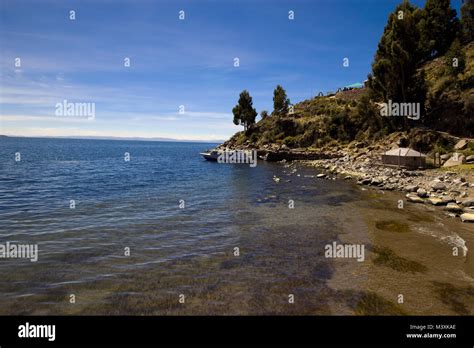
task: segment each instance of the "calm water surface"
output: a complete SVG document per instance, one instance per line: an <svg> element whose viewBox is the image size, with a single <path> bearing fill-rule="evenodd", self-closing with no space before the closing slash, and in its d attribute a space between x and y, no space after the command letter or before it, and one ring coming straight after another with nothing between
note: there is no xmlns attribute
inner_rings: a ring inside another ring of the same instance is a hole
<svg viewBox="0 0 474 348"><path fill-rule="evenodd" d="M346 261L352 275L347 278L348 289L336 290L327 284L335 274L334 263L324 257L324 245L340 238L341 233L349 233L354 242L371 244L367 221L350 204L358 206L364 201L360 188L348 182L316 179L314 169L300 168L295 173L282 165L260 162L255 169L245 165L226 165L204 161L198 153L216 144L60 139L2 138L0 142L0 242L39 244L39 261L0 259L0 314L288 314L317 314L350 313L363 293L355 289L364 287L369 280L366 265ZM292 305L288 304L289 293L299 299ZM180 293L186 296L185 305L178 303ZM69 303L71 293L76 296L76 304ZM288 209L289 200L294 200L295 209ZM15 162L16 152L21 153L21 161ZM272 179L274 175L282 178L279 184ZM130 154L130 161L124 161L125 152ZM70 200L75 200L75 209L70 208ZM126 247L130 249L130 256L125 256Z"/></svg>

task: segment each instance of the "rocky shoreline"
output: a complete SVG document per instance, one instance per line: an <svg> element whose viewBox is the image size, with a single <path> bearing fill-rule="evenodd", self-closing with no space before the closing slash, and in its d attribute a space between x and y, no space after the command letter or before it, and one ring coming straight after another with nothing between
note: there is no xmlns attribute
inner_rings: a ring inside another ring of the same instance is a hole
<svg viewBox="0 0 474 348"><path fill-rule="evenodd" d="M370 151L361 155L345 151L342 157L336 158L301 162L306 165L314 167L324 171L316 177L323 178L342 178L346 180L356 180L357 184L383 190L405 192L405 200L410 203L419 204L429 204L435 206L441 206L448 217L460 217L462 222L474 222L474 173L470 172L465 173L440 169L412 170L395 167L388 167L382 164L378 154L373 155Z"/></svg>
<svg viewBox="0 0 474 348"><path fill-rule="evenodd" d="M406 201L415 204L426 204L442 207L445 214L452 218L459 218L463 222L474 222L474 171L459 171L443 168L419 170L410 170L400 167L390 167L382 164L380 155L385 147L379 144L367 146L361 143L355 143L345 148L337 147L330 150L310 151L306 149L290 149L284 145L277 146L273 144L257 150L258 157L263 160L284 163L286 167L292 168L291 174L296 173L297 169L293 167L298 163L316 168L322 172L315 176L320 179L335 179L354 180L360 185L382 190L403 192ZM279 182L280 178L273 177L275 182ZM251 146L242 147L248 150Z"/></svg>
<svg viewBox="0 0 474 348"><path fill-rule="evenodd" d="M297 151L293 151L285 149L278 151L272 151L265 149L261 150L257 150L257 154L259 158L268 161L292 161L315 160L327 159L338 158L337 154L324 152L304 151L305 150Z"/></svg>

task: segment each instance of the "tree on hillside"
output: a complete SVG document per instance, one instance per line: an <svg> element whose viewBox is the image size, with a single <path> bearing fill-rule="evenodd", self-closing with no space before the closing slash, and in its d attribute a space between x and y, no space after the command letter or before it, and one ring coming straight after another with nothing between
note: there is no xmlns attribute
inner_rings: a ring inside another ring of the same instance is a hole
<svg viewBox="0 0 474 348"><path fill-rule="evenodd" d="M474 40L474 0L464 0L463 4L461 8L461 22L463 38L466 44Z"/></svg>
<svg viewBox="0 0 474 348"><path fill-rule="evenodd" d="M390 14L387 24L378 46L368 83L374 97L379 100L397 102L424 102L426 94L426 87L423 75L417 73L417 69L420 64L423 53L419 45L420 34L417 25L422 15L422 11L412 6L408 1L404 1L402 4L398 5L394 13ZM405 129L407 125L406 118L403 119ZM425 106L421 104L421 111ZM398 120L391 121L396 124Z"/></svg>
<svg viewBox="0 0 474 348"><path fill-rule="evenodd" d="M356 139L363 137L363 133L373 134L377 132L382 129L383 125L382 118L379 111L377 106L372 102L367 94L362 95L359 101L356 106L354 114L352 117L352 121Z"/></svg>
<svg viewBox="0 0 474 348"><path fill-rule="evenodd" d="M238 103L232 110L234 117L233 121L235 125L243 125L246 131L251 125L255 123L255 121L257 114L256 110L253 107L253 103L252 98L247 90L245 90L240 93Z"/></svg>
<svg viewBox="0 0 474 348"><path fill-rule="evenodd" d="M262 110L260 113L260 115L262 119L262 120L268 117L269 115L268 111L266 110Z"/></svg>
<svg viewBox="0 0 474 348"><path fill-rule="evenodd" d="M408 90L415 85L416 75L416 71L422 54L417 44L419 37L419 32L416 26L417 20L421 14L418 9L415 9L409 2L405 2L397 7L396 11L389 16L388 22L381 37L372 67L372 73L369 77L369 86L375 94L377 98L386 100L391 99L392 101L401 102L409 101L410 97Z"/></svg>
<svg viewBox="0 0 474 348"><path fill-rule="evenodd" d="M450 0L427 0L424 8L423 15L419 23L421 49L423 50L427 58L444 54L449 48L452 42L456 36L459 30L459 21L457 17L456 10L452 9L450 5Z"/></svg>
<svg viewBox="0 0 474 348"><path fill-rule="evenodd" d="M286 92L283 88L282 86L278 85L277 86L274 91L274 95L273 99L274 105L274 109L273 113L277 115L285 115L288 113L288 109L290 104L290 101L287 97Z"/></svg>

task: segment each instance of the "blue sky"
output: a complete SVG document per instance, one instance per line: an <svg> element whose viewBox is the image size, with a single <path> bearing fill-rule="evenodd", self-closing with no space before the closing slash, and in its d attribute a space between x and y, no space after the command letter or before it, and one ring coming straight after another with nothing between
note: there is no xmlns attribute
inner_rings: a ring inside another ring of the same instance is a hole
<svg viewBox="0 0 474 348"><path fill-rule="evenodd" d="M285 88L291 101L295 103L315 95L320 91L325 92L366 79L380 37L389 14L400 1L396 0L188 0L144 0L124 1L116 0L46 1L1 0L0 37L0 134L30 136L86 136L165 137L194 140L218 140L227 138L243 127L233 126L231 111L243 89L249 90L257 110L272 110L273 90L278 83ZM56 104L65 101L95 103L95 118L55 116ZM69 20L69 10L75 10L76 20ZM16 57L21 58L21 68L14 67ZM131 67L123 67L126 56L130 58ZM185 11L185 20L179 20L179 10ZM294 11L294 20L287 19L289 10ZM349 58L349 67L342 66L344 57ZM453 5L458 11L460 0L453 0ZM240 67L233 67L236 56L240 62ZM424 0L411 2L422 7ZM179 113L180 104L184 106L184 113Z"/></svg>

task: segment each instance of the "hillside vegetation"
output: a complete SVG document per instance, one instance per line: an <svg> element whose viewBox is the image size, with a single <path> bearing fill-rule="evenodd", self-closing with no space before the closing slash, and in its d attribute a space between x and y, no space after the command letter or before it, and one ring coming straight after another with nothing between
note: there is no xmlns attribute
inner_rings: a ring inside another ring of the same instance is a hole
<svg viewBox="0 0 474 348"><path fill-rule="evenodd" d="M369 143L382 139L395 132L404 132L409 144L420 150L449 150L453 143L443 133L464 137L474 137L474 43L471 36L473 3L468 1L463 8L464 18L460 23L447 0L428 0L424 9L415 8L405 0L389 18L374 59L373 67L365 87L346 90L331 95L319 96L291 105L284 89L278 85L274 93L274 111L270 114L266 111L261 112L262 119L255 123L256 112L252 107L252 99L247 91L242 92L238 105L234 109L234 123L245 125L245 130L235 134L223 147L282 148L304 148L309 150L347 144L355 141ZM420 119L416 120L405 117L382 117L380 110L381 105L389 100L401 103L414 101L422 105ZM442 24L436 16L448 16L448 21Z"/></svg>
<svg viewBox="0 0 474 348"><path fill-rule="evenodd" d="M262 119L247 130L236 134L225 144L230 147L250 146L260 148L270 144L284 145L290 148L318 148L337 143L348 143L354 140L364 142L378 140L396 130L380 115L379 106L369 98L370 91L367 87L353 90L342 91L330 96L320 96L294 104L294 112L283 115L273 115ZM439 57L425 64L422 68L426 73L426 79L428 87L428 98L426 106L425 116L436 120L432 130L445 131L454 135L472 137L474 129L474 43L470 43L463 51L466 57L466 65L463 71L454 77L449 71L448 56ZM423 132L427 138L427 145L443 147L449 145L421 124L409 120L413 124L407 134L412 143L418 141ZM419 148L424 144L417 144ZM441 143L437 144L438 139Z"/></svg>

